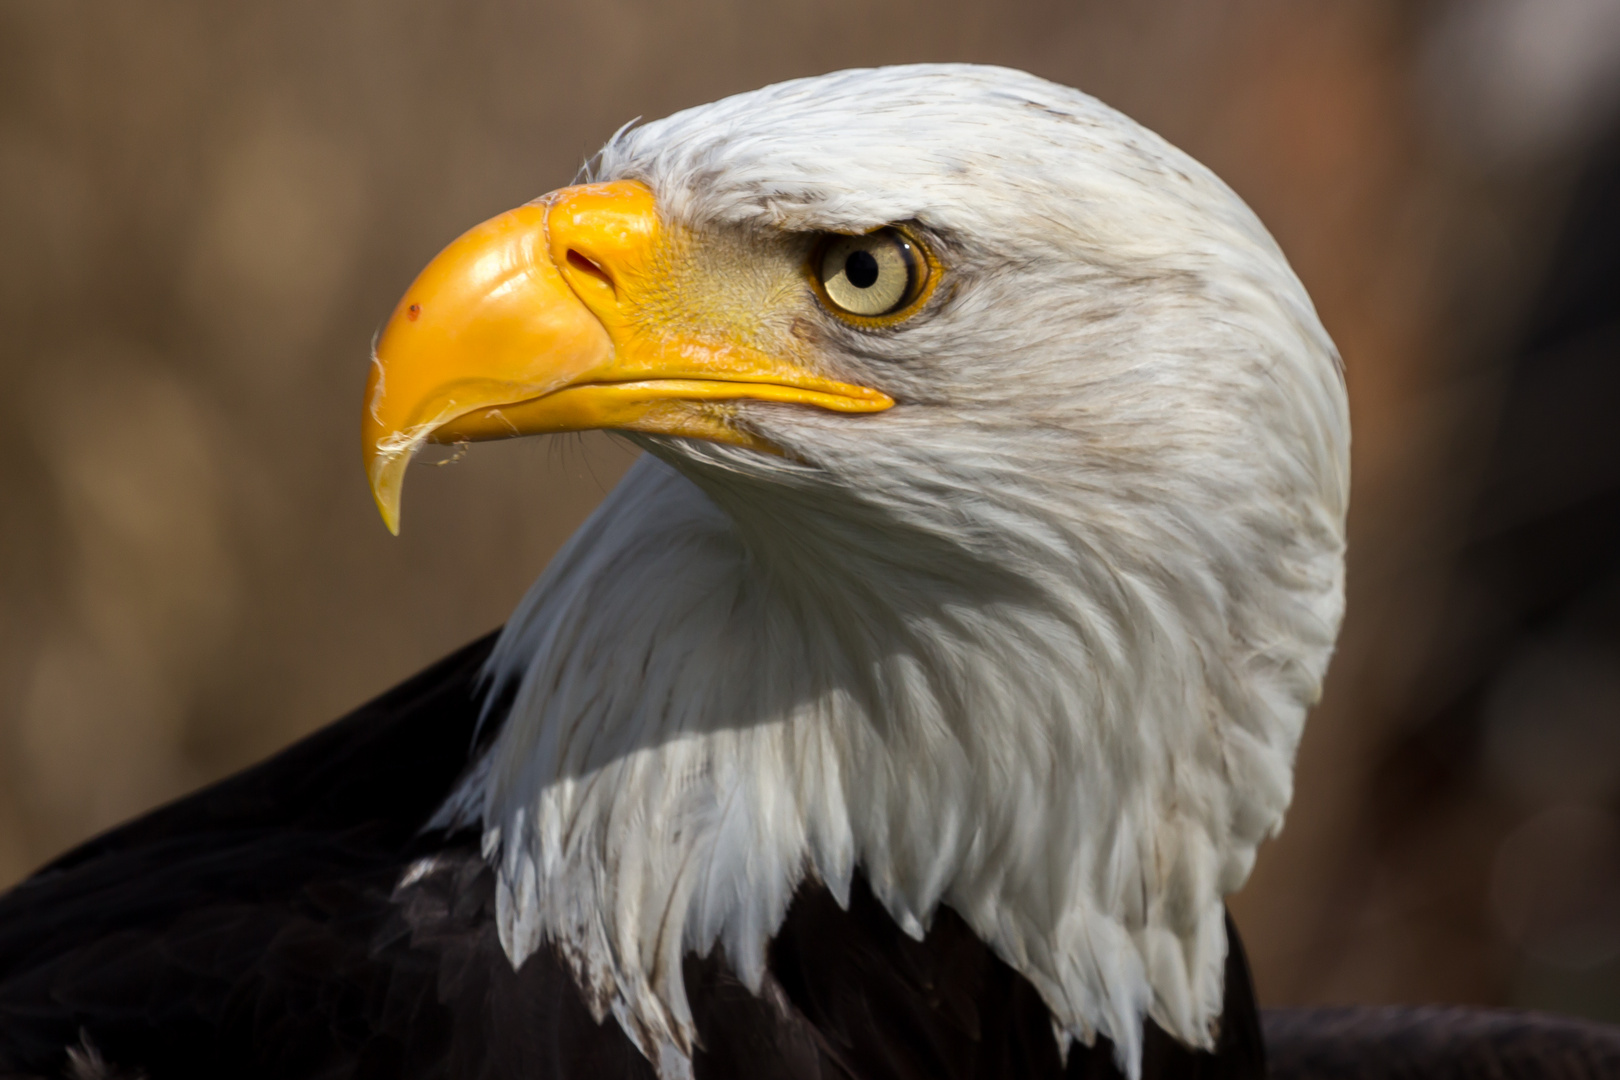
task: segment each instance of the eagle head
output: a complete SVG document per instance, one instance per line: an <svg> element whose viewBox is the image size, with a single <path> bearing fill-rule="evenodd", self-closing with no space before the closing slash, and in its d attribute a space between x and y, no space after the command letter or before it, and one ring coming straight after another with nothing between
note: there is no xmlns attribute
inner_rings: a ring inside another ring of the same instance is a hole
<svg viewBox="0 0 1620 1080"><path fill-rule="evenodd" d="M595 428L618 430L648 452L547 569L508 624L490 666L494 683L514 691L508 719L437 822L480 829L497 877L501 939L514 963L550 942L570 964L599 1019L612 1012L667 1078L687 1072L695 1034L680 977L683 954L714 950L756 991L766 977L766 947L800 882L815 877L843 897L858 869L898 924L918 937L944 902L1043 994L1062 1039L1108 1036L1134 1076L1144 1015L1192 1046L1210 1046L1222 1004L1223 898L1245 882L1259 842L1280 828L1305 711L1316 700L1342 612L1349 425L1341 366L1304 290L1256 216L1213 174L1147 130L1082 93L1006 68L929 65L843 72L775 85L619 131L595 157L584 180L475 227L434 260L402 298L376 346L364 420L365 463L384 519L395 529L405 466L421 444Z"/></svg>

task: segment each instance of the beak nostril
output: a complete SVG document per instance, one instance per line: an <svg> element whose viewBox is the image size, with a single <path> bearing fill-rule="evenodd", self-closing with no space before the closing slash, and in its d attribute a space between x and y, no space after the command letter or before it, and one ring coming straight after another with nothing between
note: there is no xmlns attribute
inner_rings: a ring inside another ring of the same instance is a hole
<svg viewBox="0 0 1620 1080"><path fill-rule="evenodd" d="M611 289L615 286L611 277L595 262L571 247L567 252L566 259L570 266L576 270L596 278Z"/></svg>

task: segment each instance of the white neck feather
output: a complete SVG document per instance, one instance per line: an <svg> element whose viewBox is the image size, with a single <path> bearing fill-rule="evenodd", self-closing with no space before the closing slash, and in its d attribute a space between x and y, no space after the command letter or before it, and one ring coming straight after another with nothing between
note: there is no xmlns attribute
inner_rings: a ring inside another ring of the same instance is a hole
<svg viewBox="0 0 1620 1080"><path fill-rule="evenodd" d="M500 938L514 964L550 941L571 965L598 1020L611 1011L666 1079L689 1074L694 1029L681 979L682 955L722 946L729 965L755 990L764 976L767 946L801 881L813 876L844 899L857 865L901 928L920 938L938 904L947 903L1043 995L1065 1037L1109 1036L1128 1075L1137 1075L1145 1014L1190 1045L1209 1046L1220 1014L1225 950L1222 898L1246 879L1258 842L1277 828L1290 795L1292 755L1339 620L1339 524L1329 510L1290 551L1235 582L1202 535L1138 537L1110 522L1095 530L1053 515L1049 475L1023 499L1011 477L995 512L1019 520L978 558L948 497L907 509L687 464L679 471L647 455L547 569L505 629L490 665L496 683L519 686L509 717L483 762L441 813L439 824L480 825L498 877ZM1009 570L1005 535L1029 538Z"/></svg>

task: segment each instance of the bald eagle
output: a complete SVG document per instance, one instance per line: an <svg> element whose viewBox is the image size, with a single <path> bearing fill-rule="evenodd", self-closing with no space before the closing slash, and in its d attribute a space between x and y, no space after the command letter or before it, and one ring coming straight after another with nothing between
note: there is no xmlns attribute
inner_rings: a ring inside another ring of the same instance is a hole
<svg viewBox="0 0 1620 1080"><path fill-rule="evenodd" d="M365 468L386 524L397 532L403 475L421 445L604 427L647 452L550 565L503 629L265 763L60 857L0 901L0 1075L194 1077L1263 1077L1261 1018L1225 904L1283 818L1303 718L1317 697L1342 614L1350 426L1340 362L1304 290L1259 220L1208 169L1086 95L1010 69L933 65L845 72L776 85L618 132L575 184L490 220L451 243L410 286L376 342L363 416ZM1525 1021L1401 1013L1279 1019L1272 1051L1295 1076L1392 1046L1431 1069L1525 1038ZM1617 1061L1602 1031L1571 1027L1564 1045Z"/></svg>

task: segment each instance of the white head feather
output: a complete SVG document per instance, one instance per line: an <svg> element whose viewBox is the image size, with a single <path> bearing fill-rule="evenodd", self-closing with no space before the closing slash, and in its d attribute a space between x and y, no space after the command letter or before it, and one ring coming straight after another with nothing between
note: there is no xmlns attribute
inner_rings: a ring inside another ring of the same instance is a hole
<svg viewBox="0 0 1620 1080"><path fill-rule="evenodd" d="M514 963L551 941L571 963L599 1017L611 1010L667 1078L688 1072L694 1031L681 981L681 956L722 944L729 964L754 988L796 887L812 875L843 897L858 866L900 926L917 936L944 902L1040 991L1067 1036L1112 1038L1127 1074L1137 1074L1144 1015L1192 1046L1210 1046L1223 999L1223 897L1240 887L1290 801L1293 755L1340 625L1348 462L1348 414L1339 361L1302 287L1260 222L1218 178L1159 138L1088 96L1016 71L959 64L844 72L763 88L620 133L599 155L594 178L646 181L665 219L707 232L854 231L908 221L940 249L950 278L926 313L884 334L822 326L822 357L835 377L887 390L900 404L868 418L750 402L743 418L803 464L716 444L659 439L533 587L502 635L490 671L519 690L501 735L440 820L481 823L498 876L501 937Z"/></svg>

